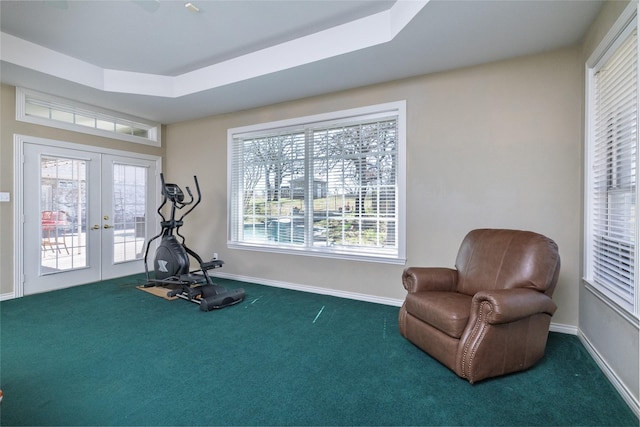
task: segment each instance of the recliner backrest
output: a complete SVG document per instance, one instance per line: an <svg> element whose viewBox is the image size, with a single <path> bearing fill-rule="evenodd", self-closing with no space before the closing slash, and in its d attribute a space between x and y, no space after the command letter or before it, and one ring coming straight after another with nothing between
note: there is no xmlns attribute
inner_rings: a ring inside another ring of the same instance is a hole
<svg viewBox="0 0 640 427"><path fill-rule="evenodd" d="M551 296L557 283L560 266L560 259L556 242L542 235L528 231L495 229L480 229L469 232L462 242L455 264L458 271L457 291L471 296L482 290L508 289L521 287L536 289Z"/></svg>

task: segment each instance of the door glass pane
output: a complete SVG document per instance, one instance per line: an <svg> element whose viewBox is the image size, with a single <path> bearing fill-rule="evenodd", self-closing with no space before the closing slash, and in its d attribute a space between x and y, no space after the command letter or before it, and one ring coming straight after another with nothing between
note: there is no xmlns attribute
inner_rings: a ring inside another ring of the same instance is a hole
<svg viewBox="0 0 640 427"><path fill-rule="evenodd" d="M47 156L41 156L40 168L41 172L40 192L41 220L41 266L40 270L41 274L46 274L87 267L86 227L87 203L86 191L87 177L87 162L83 160L71 159Z"/></svg>
<svg viewBox="0 0 640 427"><path fill-rule="evenodd" d="M114 163L113 168L113 215L114 237L113 258L115 263L141 259L144 254L146 222L145 214L147 202L146 198L147 190L147 167Z"/></svg>

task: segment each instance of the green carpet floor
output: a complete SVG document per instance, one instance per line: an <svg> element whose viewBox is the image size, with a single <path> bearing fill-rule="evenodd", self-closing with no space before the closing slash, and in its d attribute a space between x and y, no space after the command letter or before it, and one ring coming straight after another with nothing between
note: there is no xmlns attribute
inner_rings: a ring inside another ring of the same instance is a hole
<svg viewBox="0 0 640 427"><path fill-rule="evenodd" d="M4 393L0 416L0 425L484 425L551 425L638 426L638 421L575 336L551 333L545 359L529 371L470 385L401 337L396 324L399 308L226 280L216 281L230 288L245 287L248 298L238 305L210 312L201 312L198 306L181 300L169 301L135 289L141 278L134 276L1 302L1 387Z"/></svg>

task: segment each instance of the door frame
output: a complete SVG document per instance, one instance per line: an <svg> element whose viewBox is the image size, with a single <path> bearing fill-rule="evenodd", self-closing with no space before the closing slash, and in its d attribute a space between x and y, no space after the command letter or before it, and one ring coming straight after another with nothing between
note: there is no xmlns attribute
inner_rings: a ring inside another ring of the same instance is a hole
<svg viewBox="0 0 640 427"><path fill-rule="evenodd" d="M14 230L14 298L24 296L24 207L23 180L24 174L24 144L29 143L89 152L133 158L155 162L156 176L154 177L156 188L160 188L160 181L159 174L162 170L162 156L138 153L70 142L19 134L14 134ZM153 206L158 206L160 202L159 192L157 190L149 202ZM159 224L155 222L150 225L151 236L159 233Z"/></svg>

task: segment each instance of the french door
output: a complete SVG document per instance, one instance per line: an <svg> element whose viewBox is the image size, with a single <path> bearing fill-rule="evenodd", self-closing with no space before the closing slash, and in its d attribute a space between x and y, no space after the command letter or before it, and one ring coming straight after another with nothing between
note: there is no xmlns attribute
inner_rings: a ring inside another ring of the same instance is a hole
<svg viewBox="0 0 640 427"><path fill-rule="evenodd" d="M76 146L25 142L23 146L22 200L23 208L23 294L28 295L136 273L144 271L143 258L148 236L153 236L155 228L156 184L156 159L80 149Z"/></svg>

